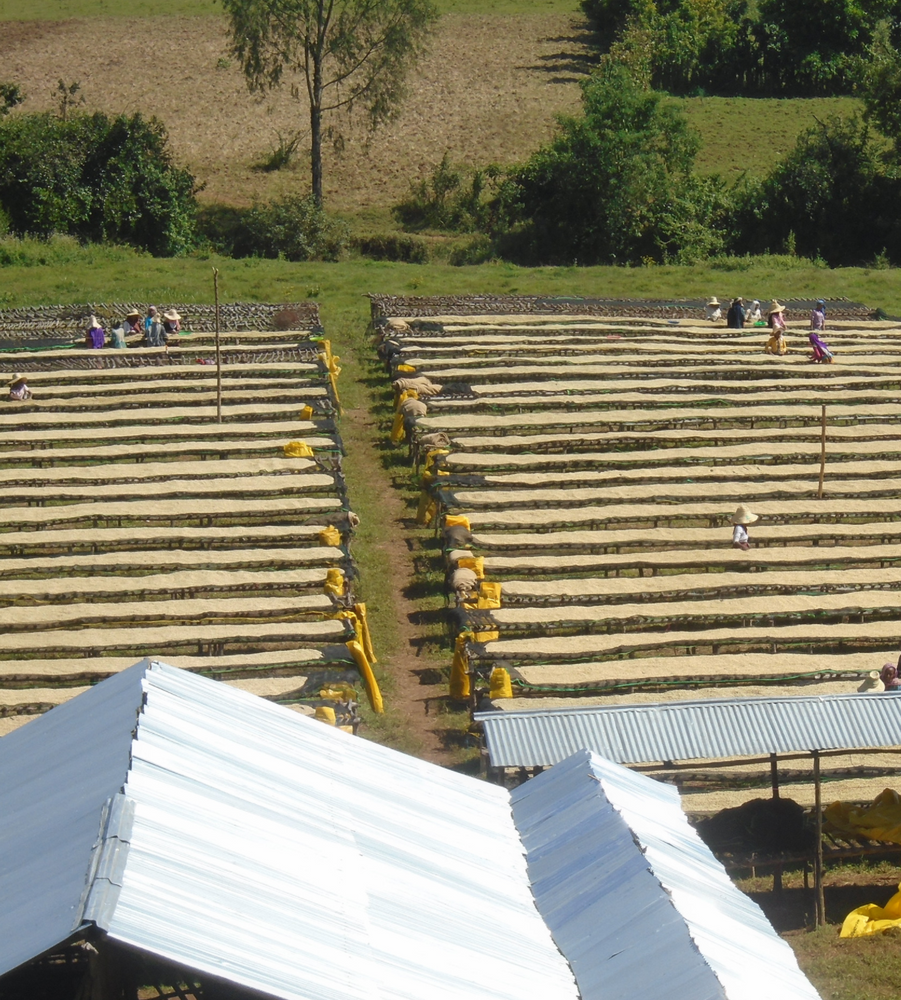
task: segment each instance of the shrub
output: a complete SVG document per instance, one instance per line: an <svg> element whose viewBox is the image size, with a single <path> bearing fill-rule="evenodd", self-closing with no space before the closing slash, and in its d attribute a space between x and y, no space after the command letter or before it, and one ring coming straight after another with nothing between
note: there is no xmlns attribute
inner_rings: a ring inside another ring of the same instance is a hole
<svg viewBox="0 0 901 1000"><path fill-rule="evenodd" d="M511 172L509 186L501 193L510 221L523 224L522 235L531 262L596 264L623 263L655 255L664 245L671 254L680 248L673 221L677 199L690 199L694 193L689 181L698 142L679 110L664 101L661 94L644 89L621 64L607 63L597 75L583 85L584 116L561 118L559 134L552 142L535 153L525 165Z"/></svg>
<svg viewBox="0 0 901 1000"><path fill-rule="evenodd" d="M441 161L434 169L431 176L412 185L409 197L392 208L395 217L406 229L415 231L431 229L455 232L471 232L490 227L491 221L491 194L502 174L501 169L493 165L481 170L471 170L451 164L446 152Z"/></svg>
<svg viewBox="0 0 901 1000"><path fill-rule="evenodd" d="M236 256L257 256L269 258L282 258L291 262L314 260L337 261L348 244L348 230L345 224L328 216L311 196L289 196L278 200L251 208L243 217L233 249Z"/></svg>
<svg viewBox="0 0 901 1000"><path fill-rule="evenodd" d="M383 233L358 236L353 239L353 246L361 255L375 260L422 264L428 263L430 259L429 246L425 240L407 234Z"/></svg>
<svg viewBox="0 0 901 1000"><path fill-rule="evenodd" d="M192 248L195 232L194 179L189 173L172 165L165 129L157 120L146 120L139 114L112 118L100 113L71 115L64 121L48 114L15 115L0 121L0 201L14 233L47 236L53 233L69 233L83 240L128 243L159 255L175 255Z"/></svg>

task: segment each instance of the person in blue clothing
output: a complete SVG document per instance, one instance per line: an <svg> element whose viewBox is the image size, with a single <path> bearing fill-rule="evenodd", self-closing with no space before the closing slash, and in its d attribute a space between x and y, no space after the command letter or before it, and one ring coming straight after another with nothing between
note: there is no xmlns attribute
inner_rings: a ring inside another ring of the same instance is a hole
<svg viewBox="0 0 901 1000"><path fill-rule="evenodd" d="M727 314L727 328L743 329L745 320L745 311L742 298L738 297L733 300Z"/></svg>

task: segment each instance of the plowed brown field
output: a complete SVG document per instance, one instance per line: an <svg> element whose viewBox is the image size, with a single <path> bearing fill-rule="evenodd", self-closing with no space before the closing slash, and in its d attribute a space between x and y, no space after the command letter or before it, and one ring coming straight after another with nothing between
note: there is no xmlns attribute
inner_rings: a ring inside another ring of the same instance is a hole
<svg viewBox="0 0 901 1000"><path fill-rule="evenodd" d="M54 109L57 80L79 81L87 110L140 112L160 118L169 130L176 157L205 185L201 200L239 205L308 186L305 155L301 152L296 168L269 174L254 168L283 136L305 125L306 106L285 89L260 97L249 94L236 62L228 57L225 21L215 18L96 19L2 24L0 51L4 78L19 83L28 96L23 111ZM510 163L524 156L551 134L555 114L578 108L578 80L588 67L587 50L581 28L568 15L544 15L515 18L451 15L441 18L429 55L421 64L399 118L370 137L362 120L332 119L345 131L345 150L340 156L330 145L325 155L326 194L332 208L356 213L383 210L409 190L409 182L427 174L447 151L453 161L484 165L489 162Z"/></svg>

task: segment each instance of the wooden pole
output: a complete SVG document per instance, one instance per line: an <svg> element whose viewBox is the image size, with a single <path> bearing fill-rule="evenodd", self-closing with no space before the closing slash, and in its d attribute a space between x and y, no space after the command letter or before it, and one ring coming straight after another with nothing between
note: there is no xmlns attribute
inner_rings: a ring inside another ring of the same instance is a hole
<svg viewBox="0 0 901 1000"><path fill-rule="evenodd" d="M780 799L778 771L778 759L776 753L771 753L770 758L771 784L772 790L772 799Z"/></svg>
<svg viewBox="0 0 901 1000"><path fill-rule="evenodd" d="M823 857L821 785L819 751L812 751L814 780L815 802L815 842L814 881L816 926L825 926L826 922L824 889L823 884Z"/></svg>
<svg viewBox="0 0 901 1000"><path fill-rule="evenodd" d="M818 499L823 499L824 480L826 451L826 406L822 404L821 411L821 446Z"/></svg>
<svg viewBox="0 0 901 1000"><path fill-rule="evenodd" d="M217 420L220 425L222 421L222 390L221 367L220 322L219 295L218 284L219 272L217 268L213 267L215 312L215 346L216 368L217 392Z"/></svg>

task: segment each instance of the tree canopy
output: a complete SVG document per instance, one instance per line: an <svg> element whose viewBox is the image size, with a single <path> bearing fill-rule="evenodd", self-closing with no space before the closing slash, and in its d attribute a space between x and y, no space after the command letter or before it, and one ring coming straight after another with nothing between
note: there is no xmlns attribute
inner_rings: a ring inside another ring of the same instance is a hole
<svg viewBox="0 0 901 1000"><path fill-rule="evenodd" d="M260 91L281 85L286 79L293 82L292 91L297 97L304 93L309 103L311 187L315 201L321 205L323 192L322 171L323 118L331 112L358 105L364 108L373 127L397 113L408 73L424 50L429 32L438 14L433 0L221 0L229 19L232 52L240 60L249 88Z"/></svg>
<svg viewBox="0 0 901 1000"><path fill-rule="evenodd" d="M11 115L0 120L0 204L14 233L42 236L64 232L86 240L128 243L159 255L179 254L193 246L195 223L194 178L172 163L163 124L139 115L110 117L104 114L71 114L64 120L48 113Z"/></svg>
<svg viewBox="0 0 901 1000"><path fill-rule="evenodd" d="M535 257L543 263L572 263L574 259L583 264L621 262L658 254L668 238L664 231L681 194L686 192L698 142L679 110L659 93L642 87L624 66L610 63L583 85L583 116L560 118L558 136L511 175L515 211L525 224Z"/></svg>

